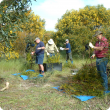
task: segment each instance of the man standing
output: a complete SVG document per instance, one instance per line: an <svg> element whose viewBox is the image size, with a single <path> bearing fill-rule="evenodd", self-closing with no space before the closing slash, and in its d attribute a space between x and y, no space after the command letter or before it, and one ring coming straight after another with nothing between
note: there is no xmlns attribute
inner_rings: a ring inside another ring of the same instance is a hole
<svg viewBox="0 0 110 110"><path fill-rule="evenodd" d="M31 52L32 56L35 52L36 56L36 62L39 66L39 70L40 74L43 74L44 76L44 68L43 63L44 55L44 51L45 47L43 42L39 40L41 39L38 37L35 39L36 44L37 42L36 50L33 52Z"/></svg>
<svg viewBox="0 0 110 110"><path fill-rule="evenodd" d="M67 62L69 58L72 64L73 64L72 54L71 50L71 46L68 39L66 39L66 48L64 48L60 47L60 50L66 50L66 62Z"/></svg>
<svg viewBox="0 0 110 110"><path fill-rule="evenodd" d="M47 56L54 56L55 55L55 51L58 52L59 52L57 47L54 42L53 39L50 39L46 45L45 51L47 54Z"/></svg>
<svg viewBox="0 0 110 110"><path fill-rule="evenodd" d="M102 32L100 31L96 31L95 35L92 37L95 37L96 36L98 40L95 45L95 46L90 42L89 41L89 46L94 49L94 54L91 56L95 57L96 55L96 64L98 73L100 74L103 80L103 85L105 89L106 92L108 89L108 85L107 72L106 72L108 60L107 57L108 48L109 44L106 38L104 37Z"/></svg>

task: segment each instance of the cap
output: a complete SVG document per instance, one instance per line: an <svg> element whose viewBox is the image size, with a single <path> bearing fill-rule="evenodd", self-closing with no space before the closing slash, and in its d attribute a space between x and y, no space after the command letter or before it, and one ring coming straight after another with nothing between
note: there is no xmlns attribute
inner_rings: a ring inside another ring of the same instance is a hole
<svg viewBox="0 0 110 110"><path fill-rule="evenodd" d="M38 40L39 39L41 38L37 37L36 37L34 41Z"/></svg>
<svg viewBox="0 0 110 110"><path fill-rule="evenodd" d="M94 37L98 35L103 34L103 32L101 31L97 31L96 30L95 35L92 36Z"/></svg>
<svg viewBox="0 0 110 110"><path fill-rule="evenodd" d="M69 41L67 38L66 41Z"/></svg>

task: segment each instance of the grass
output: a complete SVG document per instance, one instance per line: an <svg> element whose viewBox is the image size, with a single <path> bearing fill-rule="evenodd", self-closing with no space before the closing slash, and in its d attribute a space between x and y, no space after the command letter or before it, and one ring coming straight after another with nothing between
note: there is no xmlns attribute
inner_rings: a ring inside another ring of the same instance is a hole
<svg viewBox="0 0 110 110"><path fill-rule="evenodd" d="M81 102L79 99L72 97L69 95L65 93L60 92L52 88L52 87L59 86L64 82L65 82L67 76L71 75L71 69L67 67L64 67L65 60L62 57L61 60L63 67L62 71L58 71L48 72L44 73L46 74L43 78L39 78L36 80L24 80L22 79L18 76L14 76L11 74L22 72L23 70L23 64L24 60L23 59L15 60L11 60L7 62L3 60L0 61L0 68L1 66L0 73L0 77L4 78L4 82L0 84L0 89L5 86L5 82L8 81L9 81L10 85L9 89L2 92L0 92L0 107L4 110L108 110L106 109L110 107L110 94L105 95L101 97L96 97L92 99L85 102ZM88 62L92 62L90 60L74 59L73 57L73 61L77 68L81 68L82 64L84 64ZM33 68L36 72L38 71L38 67L37 65ZM110 77L109 79L109 85L110 83ZM95 61L94 59L93 62Z"/></svg>

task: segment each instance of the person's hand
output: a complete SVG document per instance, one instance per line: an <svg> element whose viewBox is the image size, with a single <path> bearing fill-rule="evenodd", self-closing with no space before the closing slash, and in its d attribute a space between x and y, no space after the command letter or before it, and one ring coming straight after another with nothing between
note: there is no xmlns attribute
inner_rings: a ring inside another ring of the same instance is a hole
<svg viewBox="0 0 110 110"><path fill-rule="evenodd" d="M93 60L95 56L95 55L94 53L91 57Z"/></svg>
<svg viewBox="0 0 110 110"><path fill-rule="evenodd" d="M47 51L47 56L49 56L50 55Z"/></svg>
<svg viewBox="0 0 110 110"><path fill-rule="evenodd" d="M34 55L35 52L31 52L31 55Z"/></svg>
<svg viewBox="0 0 110 110"><path fill-rule="evenodd" d="M94 45L90 42L89 41L89 46L92 48L94 48Z"/></svg>

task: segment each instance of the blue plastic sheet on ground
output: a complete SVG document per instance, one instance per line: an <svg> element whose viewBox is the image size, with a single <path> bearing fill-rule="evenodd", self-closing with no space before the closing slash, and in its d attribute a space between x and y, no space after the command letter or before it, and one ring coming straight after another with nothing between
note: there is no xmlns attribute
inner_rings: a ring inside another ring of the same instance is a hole
<svg viewBox="0 0 110 110"><path fill-rule="evenodd" d="M25 75L21 75L21 73L16 73L11 75L18 76L18 75L24 80L30 79L34 79L39 78L44 76L40 74L35 77L29 78L29 76ZM26 72L31 71L35 72L35 70L28 69L27 71L26 69Z"/></svg>
<svg viewBox="0 0 110 110"><path fill-rule="evenodd" d="M31 71L35 72L35 70L28 69L27 71L26 69L26 72Z"/></svg>
<svg viewBox="0 0 110 110"><path fill-rule="evenodd" d="M91 96L81 95L79 96L74 96L77 98L81 100L82 101L86 101L95 97L97 96Z"/></svg>
<svg viewBox="0 0 110 110"><path fill-rule="evenodd" d="M16 76L22 74L20 73L16 73L11 75L15 75Z"/></svg>
<svg viewBox="0 0 110 110"><path fill-rule="evenodd" d="M20 75L20 77L24 80L26 80L30 78L26 75Z"/></svg>
<svg viewBox="0 0 110 110"><path fill-rule="evenodd" d="M59 91L63 91L61 88L60 90L58 85L57 87L53 87L53 88L58 90Z"/></svg>
<svg viewBox="0 0 110 110"><path fill-rule="evenodd" d="M37 76L37 78L42 77L44 76L40 74Z"/></svg>
<svg viewBox="0 0 110 110"><path fill-rule="evenodd" d="M95 97L97 96L91 96L81 95L79 96L74 96L77 98L81 100L82 101L86 101ZM63 90L58 88L61 86L56 86L58 87L52 87L55 89L59 91L61 91ZM110 91L105 91L105 93L110 93Z"/></svg>

